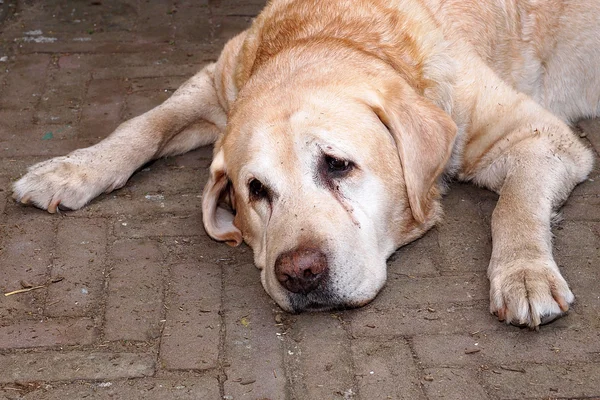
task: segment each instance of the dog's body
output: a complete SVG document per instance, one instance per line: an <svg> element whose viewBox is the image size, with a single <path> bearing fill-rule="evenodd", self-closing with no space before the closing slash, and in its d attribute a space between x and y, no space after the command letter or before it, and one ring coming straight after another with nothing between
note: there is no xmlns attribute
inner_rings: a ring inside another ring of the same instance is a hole
<svg viewBox="0 0 600 400"><path fill-rule="evenodd" d="M204 227L213 238L237 245L244 239L253 249L265 289L284 309L292 311L362 305L373 299L386 280L385 259L397 248L423 235L442 216L439 201L443 176L474 182L501 194L492 221L493 251L489 267L491 310L503 321L535 327L564 313L574 298L552 258L550 222L553 211L566 199L574 186L586 178L592 166L592 154L576 139L565 123L600 114L600 3L589 1L488 0L304 1L272 1L250 27L227 44L217 63L205 67L162 105L121 125L112 135L97 145L34 166L14 187L15 199L55 212L58 206L78 209L99 194L122 186L135 170L153 158L182 153L215 142L215 154L203 199ZM218 206L220 201L228 202L232 212Z"/></svg>

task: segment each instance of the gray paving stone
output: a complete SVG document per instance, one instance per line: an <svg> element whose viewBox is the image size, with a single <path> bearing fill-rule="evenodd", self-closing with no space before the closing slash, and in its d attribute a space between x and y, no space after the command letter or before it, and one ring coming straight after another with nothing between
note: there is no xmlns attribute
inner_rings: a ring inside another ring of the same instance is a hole
<svg viewBox="0 0 600 400"><path fill-rule="evenodd" d="M104 380L150 376L154 373L155 365L154 356L150 354L84 352L86 351L58 352L51 351L39 353L20 353L5 355L0 355L0 363L3 367L0 371L0 383L4 384L17 382L50 381L93 380Z"/></svg>
<svg viewBox="0 0 600 400"><path fill-rule="evenodd" d="M58 226L57 241L61 244L57 249L51 272L52 278L59 281L49 286L44 314L48 316L66 316L75 317L93 315L103 295L105 281L107 234L108 228L105 220L99 219L90 219L84 220L69 218L60 219Z"/></svg>
<svg viewBox="0 0 600 400"><path fill-rule="evenodd" d="M352 398L358 391L355 379L356 370L353 361L349 337L343 326L342 322L337 314L320 313L318 314L301 314L294 318L295 322L292 326L292 331L286 335L286 349L284 361L286 365L288 378L290 381L292 396L299 399L308 399L344 397Z"/></svg>
<svg viewBox="0 0 600 400"><path fill-rule="evenodd" d="M357 340L353 341L352 348L355 367L355 374L358 385L358 394L365 399L405 399L409 400L426 398L420 387L421 374L416 365L409 346L403 338L385 339Z"/></svg>
<svg viewBox="0 0 600 400"><path fill-rule="evenodd" d="M478 382L477 372L475 368L471 369L461 369L440 368L436 369L427 369L423 372L426 374L423 383L424 389L428 399L456 399L485 400L490 398L483 387Z"/></svg>
<svg viewBox="0 0 600 400"><path fill-rule="evenodd" d="M97 334L97 329L93 320L86 318L79 319L58 320L23 321L0 327L0 349L4 350L20 348L29 348L49 346L88 345L92 344Z"/></svg>
<svg viewBox="0 0 600 400"><path fill-rule="evenodd" d="M582 364L561 362L557 364L521 364L499 368L488 369L482 372L483 380L494 389L496 396L501 399L546 398L598 398L598 390L600 386L600 365L596 363L586 363Z"/></svg>
<svg viewBox="0 0 600 400"><path fill-rule="evenodd" d="M163 255L159 244L150 240L120 240L113 245L111 255L113 265L109 270L109 276L108 299L106 304L105 339L109 341L124 340L146 341L160 336L162 326L160 322L163 311L163 276L166 270L163 263Z"/></svg>
<svg viewBox="0 0 600 400"><path fill-rule="evenodd" d="M168 286L168 294L165 304L167 309L160 347L160 357L163 368L173 370L201 370L215 368L218 364L221 321L220 313L221 301L221 268L210 264L180 264L171 266L171 273Z"/></svg>
<svg viewBox="0 0 600 400"><path fill-rule="evenodd" d="M108 379L97 382L77 382L65 384L45 384L40 389L27 393L18 399L35 400L41 399L48 400L83 399L91 398L97 399L157 400L172 399L184 400L213 399L219 399L219 386L216 377L208 375L193 377L176 377L168 379L144 378L137 379L117 380ZM19 390L9 390L14 387L8 384L4 391L0 390L0 397L3 393L10 400Z"/></svg>

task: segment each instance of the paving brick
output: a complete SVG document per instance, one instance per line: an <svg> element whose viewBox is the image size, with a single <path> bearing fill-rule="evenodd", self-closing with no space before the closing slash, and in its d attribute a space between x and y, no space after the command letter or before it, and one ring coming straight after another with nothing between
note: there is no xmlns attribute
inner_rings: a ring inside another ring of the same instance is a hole
<svg viewBox="0 0 600 400"><path fill-rule="evenodd" d="M68 381L80 379L93 380L104 380L150 376L154 373L155 363L153 355L149 354L94 352L75 351L67 352L48 351L40 353L21 353L5 355L0 355L0 363L3 367L0 371L0 383L44 381Z"/></svg>
<svg viewBox="0 0 600 400"><path fill-rule="evenodd" d="M138 35L149 41L165 41L166 39L173 38L175 33L176 27L173 23L173 19L177 14L178 10L175 2L146 2L143 7L138 7L138 22L136 32Z"/></svg>
<svg viewBox="0 0 600 400"><path fill-rule="evenodd" d="M263 9L267 2L264 0L252 0L241 2L233 0L208 0L211 7L211 11L215 14L221 14L231 16L241 15L248 16L255 16Z"/></svg>
<svg viewBox="0 0 600 400"><path fill-rule="evenodd" d="M160 78L152 77L145 77L133 79L130 81L132 93L147 92L163 92L171 93L178 89L189 77L181 76L165 76ZM203 66L199 66L201 69Z"/></svg>
<svg viewBox="0 0 600 400"><path fill-rule="evenodd" d="M36 156L46 159L53 157L64 155L81 147L86 147L94 143L84 138L83 140L77 139L44 139L47 135L56 133L60 134L74 132L73 128L62 126L48 126L38 125L31 128L28 133L33 137L29 141L11 142L0 142L0 156L8 158ZM24 170L20 172L24 173Z"/></svg>
<svg viewBox="0 0 600 400"><path fill-rule="evenodd" d="M56 219L45 216L40 218L30 215L22 217L10 215L5 219L0 227L2 242L0 253L2 261L2 274L0 274L0 290L4 293L20 289L24 286L37 286L46 284L55 249L55 231ZM7 297L3 296L0 305L0 316L9 319L41 314L45 292L43 288L13 295Z"/></svg>
<svg viewBox="0 0 600 400"><path fill-rule="evenodd" d="M249 28L252 21L252 16L240 15L231 15L224 17L217 17L214 26L214 35L217 40L224 45L229 40L245 29Z"/></svg>
<svg viewBox="0 0 600 400"><path fill-rule="evenodd" d="M490 224L483 216L479 206L480 198L487 195L484 190L464 185L453 185L452 189L443 201L446 212L444 220L437 228L438 232L438 242L443 261L438 267L441 271L450 272L463 272L468 271L485 272L487 268L491 254L491 235Z"/></svg>
<svg viewBox="0 0 600 400"><path fill-rule="evenodd" d="M9 186L10 188L10 178L6 176L0 175L0 216L4 213L5 208L8 201L11 201L10 191Z"/></svg>
<svg viewBox="0 0 600 400"><path fill-rule="evenodd" d="M57 62L59 69L63 71L72 73L84 71L103 73L110 73L109 69L132 67L137 66L162 65L166 63L173 64L177 61L186 60L190 59L186 55L182 55L177 52L167 43L154 43L152 47L148 47L148 45L143 45L135 52L127 53L99 54L95 52L91 53L69 53L61 54Z"/></svg>
<svg viewBox="0 0 600 400"><path fill-rule="evenodd" d="M120 190L107 195L101 195L84 208L70 214L75 217L108 217L118 215L132 215L136 214L142 216L154 215L158 213L177 214L189 214L194 213L201 209L201 195L197 193L164 194L164 198L156 197L152 197L146 198L146 195L157 195L160 193L137 193L133 196L126 191Z"/></svg>
<svg viewBox="0 0 600 400"><path fill-rule="evenodd" d="M0 99L0 108L18 109L34 107L39 101L44 89L46 74L50 61L50 56L41 54L34 54L30 55L19 55L14 63L7 77Z"/></svg>
<svg viewBox="0 0 600 400"><path fill-rule="evenodd" d="M104 288L104 273L106 257L107 235L107 224L105 220L99 219L90 219L82 220L65 217L59 221L57 240L61 245L57 248L51 276L64 278L49 287L45 310L45 315L52 316L88 316L93 314L101 299Z"/></svg>
<svg viewBox="0 0 600 400"><path fill-rule="evenodd" d="M35 114L36 122L42 124L50 123L55 124L71 125L78 122L82 100L85 90L86 84L89 79L90 74L85 72L80 74L76 71L60 71L52 71L51 76L47 79L46 84Z"/></svg>
<svg viewBox="0 0 600 400"><path fill-rule="evenodd" d="M474 335L448 335L416 336L413 340L416 353L425 366L453 366L489 364L494 365L522 362L533 360L539 363L557 363L571 361L578 362L598 362L600 353L600 332L547 329L542 328L539 332L532 332L526 329L509 332L484 332Z"/></svg>
<svg viewBox="0 0 600 400"><path fill-rule="evenodd" d="M389 276L387 284L372 304L380 308L385 309L399 306L422 305L438 303L443 303L447 304L488 299L489 286L484 271L480 274L473 274L454 276L444 276L428 278Z"/></svg>
<svg viewBox="0 0 600 400"><path fill-rule="evenodd" d="M167 309L165 326L162 335L160 348L161 362L165 369L208 369L217 367L219 352L219 343L221 323L220 311L221 301L221 268L212 264L190 264L172 265L169 282L168 295L165 305Z"/></svg>
<svg viewBox="0 0 600 400"><path fill-rule="evenodd" d="M241 272L252 274L252 278L244 280L245 284L254 283L253 287L259 287L260 277L259 272L255 266L251 264L252 260L252 252L244 243L235 249L223 243L217 242L207 236L202 235L179 238L166 238L163 240L169 251L169 260L171 263L194 262L204 263L205 262L221 265L225 268L234 269ZM225 286L224 291L231 290L232 286ZM239 301L245 301L245 298L240 298ZM252 298L248 299L251 304ZM240 307L244 305L239 304Z"/></svg>
<svg viewBox="0 0 600 400"><path fill-rule="evenodd" d="M181 236L193 236L204 235L205 232L201 225L202 217L198 212L186 215L169 215L169 214L144 218L130 218L124 217L115 221L114 228L115 236L133 238L150 237ZM150 195L153 196L161 196L159 195Z"/></svg>
<svg viewBox="0 0 600 400"><path fill-rule="evenodd" d="M358 394L360 398L371 399L426 399L420 387L421 374L415 364L408 344L402 339L375 339L371 340L354 341L352 347L355 369L355 373L358 384Z"/></svg>
<svg viewBox="0 0 600 400"><path fill-rule="evenodd" d="M38 390L25 394L21 399L28 400L36 400L40 399L49 400L80 399L92 398L100 399L154 400L175 399L182 400L219 399L219 386L216 377L208 375L190 377L177 377L169 379L143 378L116 381L88 382L80 382L64 384L47 384ZM6 396L14 395L14 391L5 390ZM4 394L0 388L0 395Z"/></svg>
<svg viewBox="0 0 600 400"><path fill-rule="evenodd" d="M150 240L119 240L113 244L111 253L112 263L109 274L108 298L106 304L105 339L110 341L119 340L136 340L143 341L157 338L160 334L160 321L163 310L163 277L166 271L163 261L163 255L158 243Z"/></svg>
<svg viewBox="0 0 600 400"><path fill-rule="evenodd" d="M197 7L184 7L174 14L174 40L176 41L183 38L197 38L200 40L206 40L213 35L213 28L210 22L211 15L208 7L202 6Z"/></svg>
<svg viewBox="0 0 600 400"><path fill-rule="evenodd" d="M82 345L88 345L92 343L96 335L95 322L90 319L46 319L39 321L24 321L5 326L0 327L0 349L6 349L27 348L49 346Z"/></svg>
<svg viewBox="0 0 600 400"><path fill-rule="evenodd" d="M562 208L560 213L565 220L576 221L591 221L600 222L600 217L596 212L600 207L600 195L585 195L579 196L575 195L570 197Z"/></svg>
<svg viewBox="0 0 600 400"><path fill-rule="evenodd" d="M354 379L356 372L353 365L351 348L348 336L337 314L319 313L321 314L301 314L293 318L297 321L292 325L292 330L286 336L286 351L284 360L287 370L287 374L291 387L292 397L300 399L315 399L341 397L353 397L357 391Z"/></svg>
<svg viewBox="0 0 600 400"><path fill-rule="evenodd" d="M132 176L125 189L134 198L141 196L147 200L146 195L151 194L173 194L178 193L187 194L201 195L208 177L208 168L210 164L210 160L206 159L200 160L191 168L185 165L178 164L170 161L179 159L177 157L164 160L158 160ZM197 203L202 202L199 198L195 196Z"/></svg>
<svg viewBox="0 0 600 400"><path fill-rule="evenodd" d="M543 365L533 364L520 364L504 369L500 368L488 369L482 373L483 380L493 388L496 396L501 399L546 398L544 399L565 398L595 399L600 398L600 365L596 363L590 364L560 363Z"/></svg>
<svg viewBox="0 0 600 400"><path fill-rule="evenodd" d="M59 155L76 148L85 144L74 139L77 133L77 129L71 125L53 123L45 123L37 125L32 125L32 110L0 110L0 158L13 160L17 157L36 155L44 156L44 160L50 156ZM52 132L52 136L48 137L48 132Z"/></svg>
<svg viewBox="0 0 600 400"><path fill-rule="evenodd" d="M275 399L283 398L285 392L286 376L283 361L283 343L282 326L275 321L275 311L277 307L260 286L260 282L256 277L256 268L250 264L224 266L224 302L223 306L225 325L225 349L224 354L226 365L225 371L228 379L224 383L225 394L237 399L258 399L262 398Z"/></svg>
<svg viewBox="0 0 600 400"><path fill-rule="evenodd" d="M562 222L555 231L555 240L554 245L556 258L564 261L572 260L579 261L583 258L589 257L594 259L598 257L600 253L600 237L596 232L597 224L590 222L576 222L567 220Z"/></svg>
<svg viewBox="0 0 600 400"><path fill-rule="evenodd" d="M180 76L189 78L200 70L202 66L196 64L190 63L185 65L157 64L138 66L132 66L109 68L94 70L92 74L93 78L98 80L105 79L126 78L130 79L139 78L173 76Z"/></svg>
<svg viewBox="0 0 600 400"><path fill-rule="evenodd" d="M0 136L3 142L10 143L18 141L23 141L23 138L29 138L28 134L32 123L32 110L21 109L17 110L9 109L2 109L0 112Z"/></svg>
<svg viewBox="0 0 600 400"><path fill-rule="evenodd" d="M138 92L127 96L126 103L125 118L131 118L140 115L150 110L159 105L169 98L173 92L168 89L164 89L161 91L150 91Z"/></svg>
<svg viewBox="0 0 600 400"><path fill-rule="evenodd" d="M122 122L121 113L123 107L126 89L125 83L120 80L112 79L95 79L89 84L88 91L85 98L81 115L81 120L80 137L85 138L103 138L107 136Z"/></svg>
<svg viewBox="0 0 600 400"><path fill-rule="evenodd" d="M424 371L427 379L424 379L423 384L428 399L432 400L437 399L456 399L485 400L490 398L484 389L478 382L477 371L474 369L460 369L438 368L436 369L428 369Z"/></svg>
<svg viewBox="0 0 600 400"><path fill-rule="evenodd" d="M431 304L419 307L401 307L386 309L381 309L373 305L348 312L347 317L351 325L353 335L359 337L386 337L409 336L424 334L447 334L483 331L496 331L509 332L513 329L498 322L497 318L490 314L487 301L481 301L471 305L455 305L448 303Z"/></svg>
<svg viewBox="0 0 600 400"><path fill-rule="evenodd" d="M388 261L388 276L397 277L419 277L423 276L427 277L438 276L439 274L435 266L441 264L440 254L438 242L438 230L434 229L429 232L421 239L399 249L392 255Z"/></svg>

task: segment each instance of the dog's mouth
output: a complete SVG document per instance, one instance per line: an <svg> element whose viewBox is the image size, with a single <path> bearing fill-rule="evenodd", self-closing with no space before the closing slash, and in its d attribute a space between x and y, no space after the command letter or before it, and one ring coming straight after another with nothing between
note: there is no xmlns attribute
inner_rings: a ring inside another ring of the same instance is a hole
<svg viewBox="0 0 600 400"><path fill-rule="evenodd" d="M293 313L299 313L307 311L309 312L328 311L340 306L340 299L329 291L325 289L319 289L305 294L288 292L287 294L292 314Z"/></svg>
<svg viewBox="0 0 600 400"><path fill-rule="evenodd" d="M308 293L309 294L288 293L289 304L291 309L290 312L295 314L303 312L342 311L362 307L371 301L371 299L367 301L350 301L327 290L319 290Z"/></svg>

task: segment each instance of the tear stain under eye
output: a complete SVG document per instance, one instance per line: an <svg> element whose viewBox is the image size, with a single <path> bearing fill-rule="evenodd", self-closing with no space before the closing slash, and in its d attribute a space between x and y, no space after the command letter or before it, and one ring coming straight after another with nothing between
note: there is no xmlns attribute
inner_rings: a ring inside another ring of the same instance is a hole
<svg viewBox="0 0 600 400"><path fill-rule="evenodd" d="M355 218L354 213L354 208L348 203L346 198L342 194L339 188L339 185L335 184L337 185L332 185L331 190L335 198L345 210L349 215L354 225L361 229L360 222Z"/></svg>

